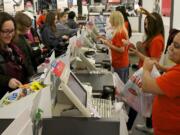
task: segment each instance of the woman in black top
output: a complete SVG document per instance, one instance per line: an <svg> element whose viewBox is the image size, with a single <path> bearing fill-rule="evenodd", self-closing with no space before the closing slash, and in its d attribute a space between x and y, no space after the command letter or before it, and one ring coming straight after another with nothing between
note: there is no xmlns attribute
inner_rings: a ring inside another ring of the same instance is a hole
<svg viewBox="0 0 180 135"><path fill-rule="evenodd" d="M25 62L25 56L23 52L14 44L13 45L12 41L15 35L16 27L15 22L12 16L5 12L1 12L0 15L0 98L8 91L9 91L13 90L17 88L23 83L27 82L28 78L28 76L25 76L25 72L26 70L23 63Z"/></svg>

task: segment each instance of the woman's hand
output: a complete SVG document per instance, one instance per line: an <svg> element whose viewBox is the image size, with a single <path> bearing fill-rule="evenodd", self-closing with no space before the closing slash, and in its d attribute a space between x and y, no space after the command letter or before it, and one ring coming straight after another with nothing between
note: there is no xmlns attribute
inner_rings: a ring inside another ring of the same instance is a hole
<svg viewBox="0 0 180 135"><path fill-rule="evenodd" d="M111 46L111 41L108 40L103 38L100 38L100 40L104 45Z"/></svg>
<svg viewBox="0 0 180 135"><path fill-rule="evenodd" d="M158 70L165 72L169 69L169 68L162 65L160 65L158 61L155 61L155 64Z"/></svg>
<svg viewBox="0 0 180 135"><path fill-rule="evenodd" d="M139 40L136 44L137 50L142 53L145 54L146 54L146 44L144 44L140 41Z"/></svg>
<svg viewBox="0 0 180 135"><path fill-rule="evenodd" d="M130 41L126 40L127 39L122 39L123 46L124 45L128 46L130 43L131 45Z"/></svg>
<svg viewBox="0 0 180 135"><path fill-rule="evenodd" d="M151 72L154 64L156 63L156 60L153 60L147 57L146 57L143 64L143 69L144 71L148 71Z"/></svg>
<svg viewBox="0 0 180 135"><path fill-rule="evenodd" d="M137 55L138 51L136 47L135 49L134 45L133 47L130 47L129 50L130 54L134 54Z"/></svg>
<svg viewBox="0 0 180 135"><path fill-rule="evenodd" d="M11 89L15 89L19 87L19 86L23 84L18 80L14 78L12 78L12 80L11 78L8 84L8 85Z"/></svg>

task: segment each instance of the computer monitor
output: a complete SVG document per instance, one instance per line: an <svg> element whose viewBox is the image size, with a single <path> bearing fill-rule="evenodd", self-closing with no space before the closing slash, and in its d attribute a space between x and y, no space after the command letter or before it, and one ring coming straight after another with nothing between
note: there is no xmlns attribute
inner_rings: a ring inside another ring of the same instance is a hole
<svg viewBox="0 0 180 135"><path fill-rule="evenodd" d="M71 72L70 71L69 79L67 84L62 82L61 85L62 90L69 99L78 109L82 114L83 116L87 117L91 117L91 114L87 107L87 96L88 98L87 92L82 85L75 75Z"/></svg>
<svg viewBox="0 0 180 135"><path fill-rule="evenodd" d="M79 56L82 61L86 66L89 71L97 71L97 69L94 64L93 64L89 61L87 57L85 57L85 55L81 52L80 51Z"/></svg>
<svg viewBox="0 0 180 135"><path fill-rule="evenodd" d="M67 85L69 86L69 87L78 98L85 107L87 107L87 92L86 91L79 81L75 76L75 74L74 76L72 72L71 71Z"/></svg>

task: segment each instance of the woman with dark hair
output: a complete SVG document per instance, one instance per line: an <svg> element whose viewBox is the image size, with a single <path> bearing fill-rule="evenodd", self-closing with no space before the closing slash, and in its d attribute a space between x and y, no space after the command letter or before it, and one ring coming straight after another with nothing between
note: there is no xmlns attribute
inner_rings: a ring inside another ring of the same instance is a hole
<svg viewBox="0 0 180 135"><path fill-rule="evenodd" d="M75 12L71 11L68 13L68 20L66 24L67 24L69 28L73 29L77 29L78 28L78 24L76 23L74 19L76 16Z"/></svg>
<svg viewBox="0 0 180 135"><path fill-rule="evenodd" d="M162 19L162 17L157 13L152 13L148 15L147 15L144 21L144 29L146 37L146 38L143 42L139 41L136 45L137 49L131 48L130 50L137 55L140 59L138 66L139 68L142 67L144 58L147 57L151 57L153 59L157 59L155 60L159 61L162 53L164 49L164 25Z"/></svg>
<svg viewBox="0 0 180 135"><path fill-rule="evenodd" d="M142 86L142 91L154 94L154 99L152 109L152 119L154 131L154 135L178 135L180 132L180 80L180 33L177 33L168 49L168 55L169 59L173 61L176 64L173 66L168 68L160 65L155 61L149 58L146 58L143 67L143 72L142 79L143 77ZM163 74L155 79L151 76L151 72L154 64L162 70L165 71Z"/></svg>
<svg viewBox="0 0 180 135"><path fill-rule="evenodd" d="M46 17L45 23L41 30L41 33L42 41L48 49L49 51L53 49L55 50L56 54L56 56L62 55L67 49L67 44L64 43L62 37L56 37L57 28L56 27L57 16L55 12L49 12Z"/></svg>
<svg viewBox="0 0 180 135"><path fill-rule="evenodd" d="M16 25L13 17L7 13L5 12L0 12L0 97L2 97L7 91L11 91L17 88L23 83L27 82L29 76L26 76L25 72L26 70L25 66L24 68L25 57L24 53L11 41L14 39L16 30Z"/></svg>
<svg viewBox="0 0 180 135"><path fill-rule="evenodd" d="M139 57L139 62L138 66L139 68L142 67L143 63L145 58L148 57L159 62L160 59L164 49L164 27L163 23L162 18L158 13L149 13L146 17L144 21L144 26L146 37L145 41L141 42L138 42L136 46L137 48L138 49L130 48L130 51L135 54ZM132 127L137 114L137 113L134 109L130 108L129 115L129 119L127 124L128 130L131 130ZM151 133L153 132L152 128L151 119L147 119L146 122L146 127L144 126L139 125L137 128L141 129L144 131Z"/></svg>

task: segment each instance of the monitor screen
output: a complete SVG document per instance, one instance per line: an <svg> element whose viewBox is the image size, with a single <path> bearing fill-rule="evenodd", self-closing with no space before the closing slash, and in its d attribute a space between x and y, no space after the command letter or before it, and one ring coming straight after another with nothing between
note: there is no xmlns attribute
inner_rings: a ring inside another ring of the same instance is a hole
<svg viewBox="0 0 180 135"><path fill-rule="evenodd" d="M77 97L80 101L86 108L87 104L87 93L83 86L82 87L82 83L81 85L78 79L77 81L77 79L73 74L71 71L69 78L67 86L68 84L68 86L71 90Z"/></svg>

